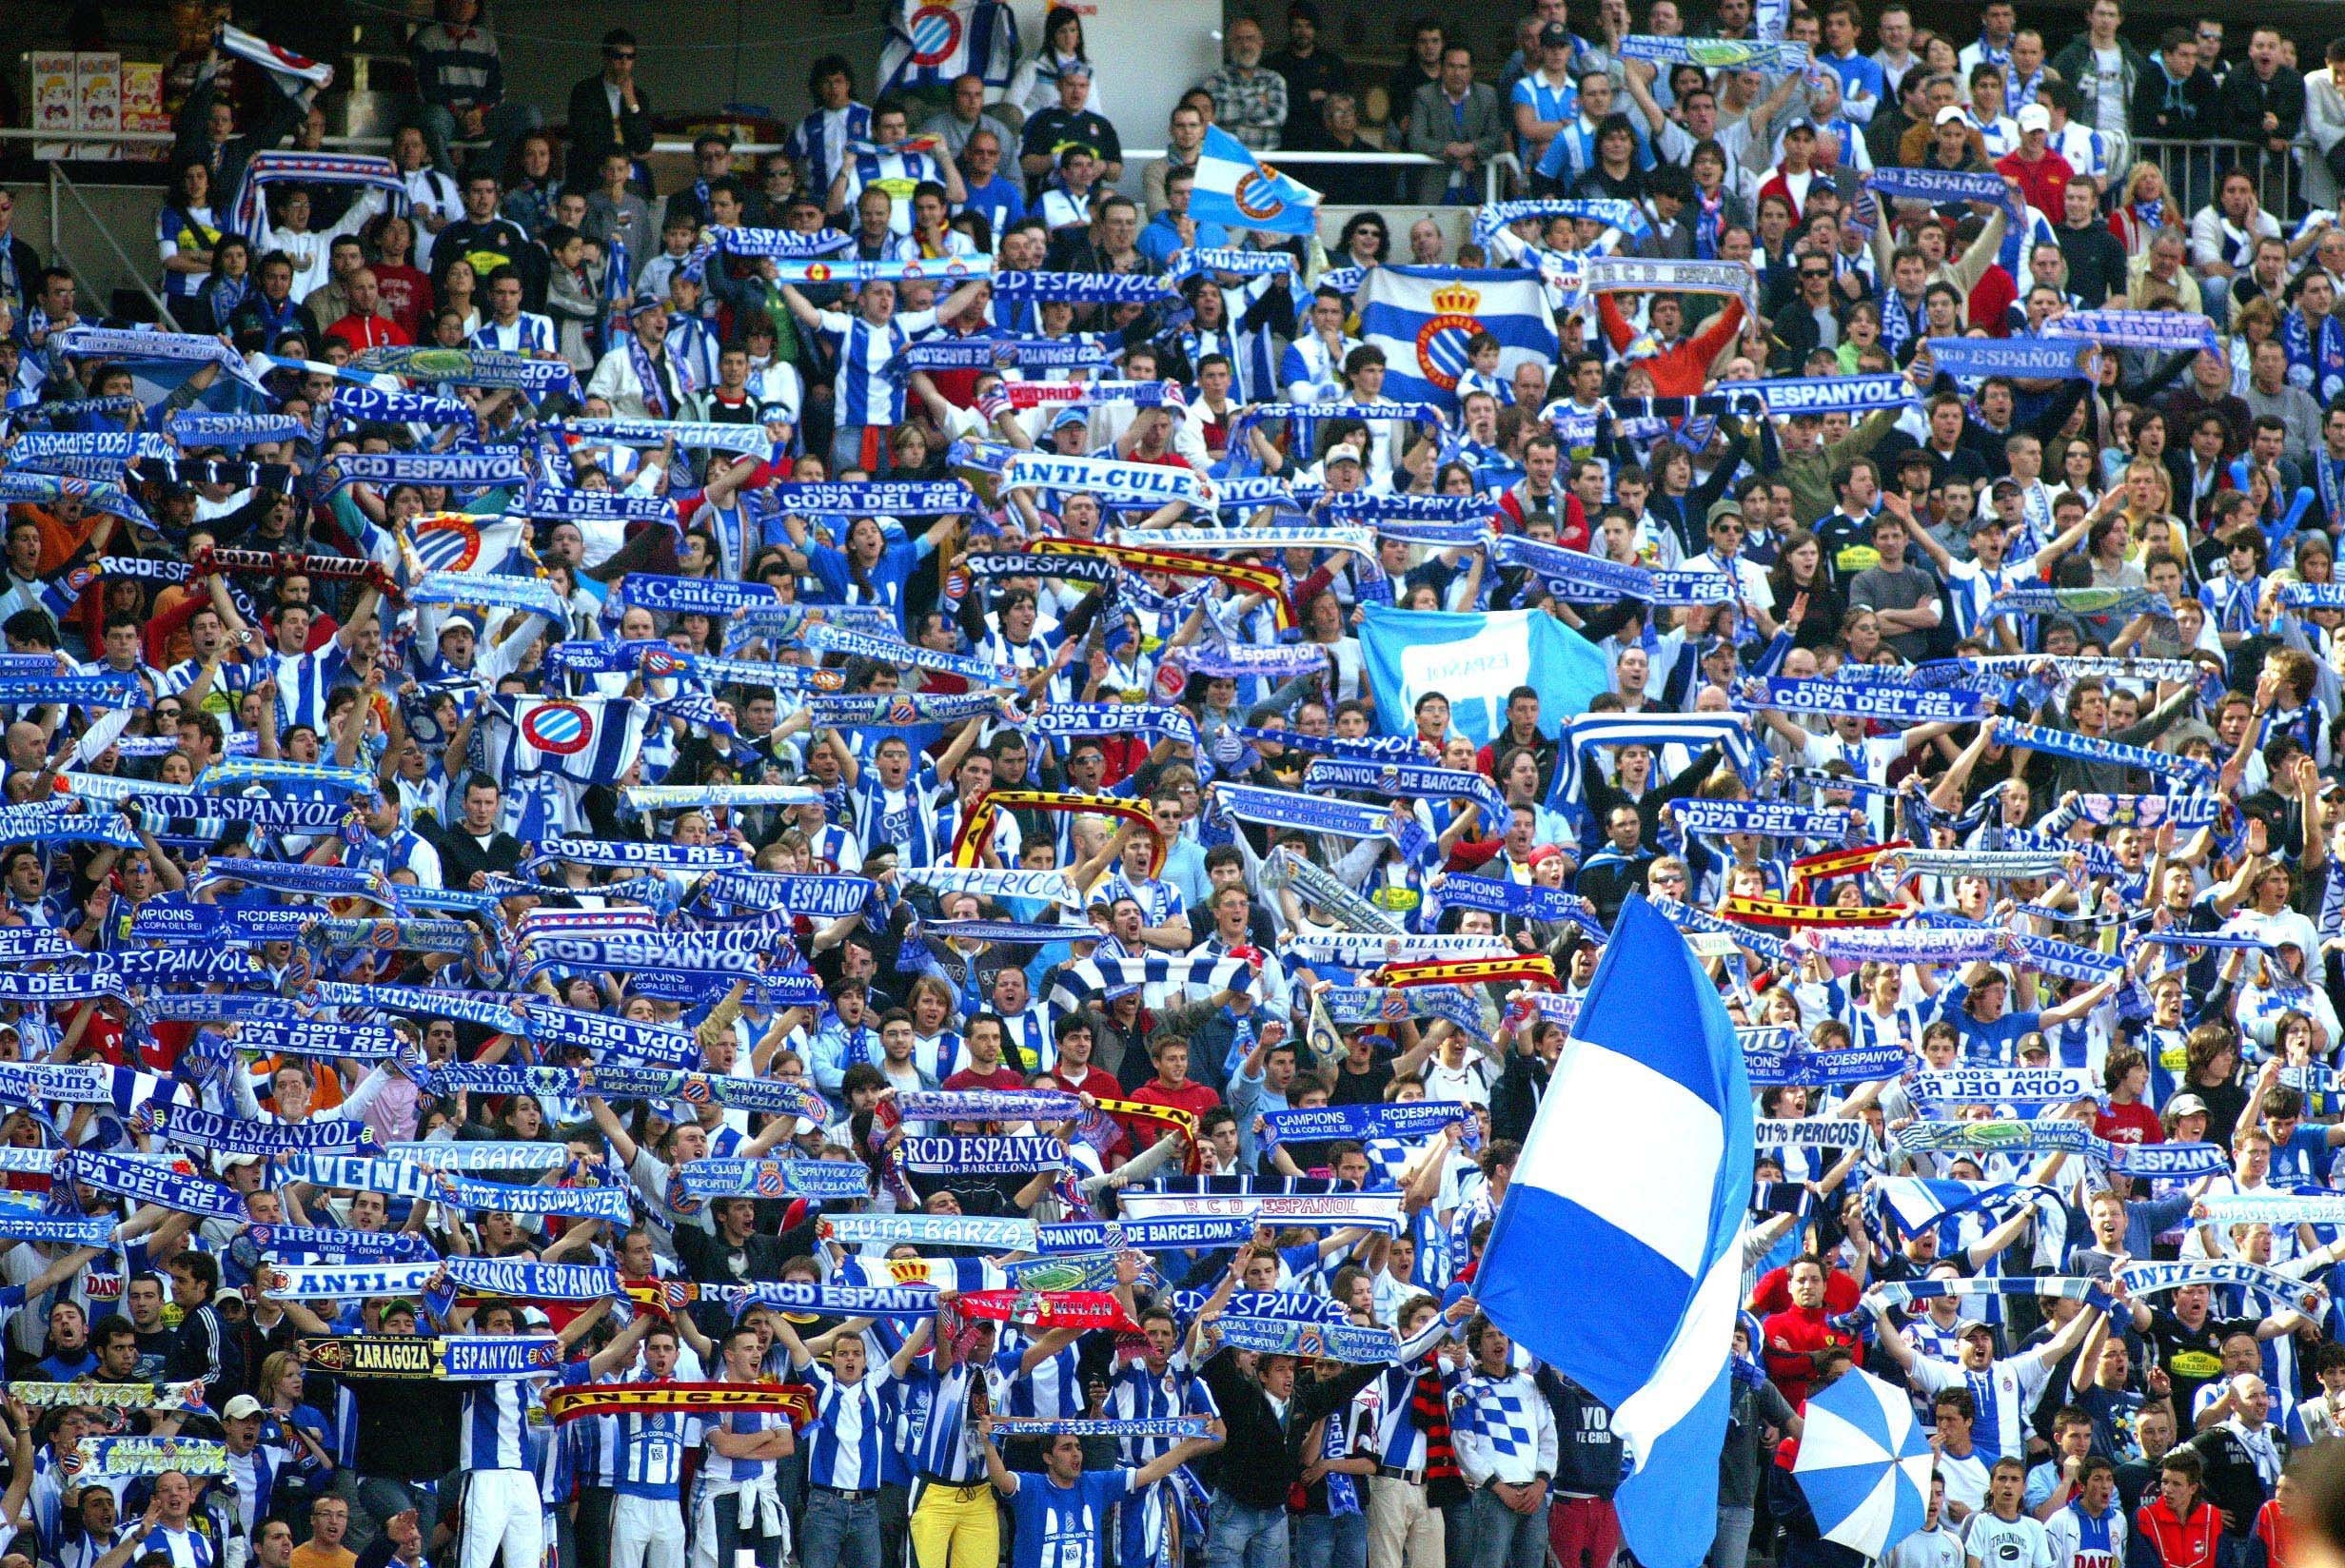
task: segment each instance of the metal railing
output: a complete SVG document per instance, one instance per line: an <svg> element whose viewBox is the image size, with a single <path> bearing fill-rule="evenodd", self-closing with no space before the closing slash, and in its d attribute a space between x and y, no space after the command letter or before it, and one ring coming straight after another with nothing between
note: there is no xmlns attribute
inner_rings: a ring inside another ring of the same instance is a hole
<svg viewBox="0 0 2345 1568"><path fill-rule="evenodd" d="M113 232L78 187L56 164L48 166L49 203L49 214L50 253L52 260L62 259L78 275L86 275L66 257L61 218L63 196L69 194L83 215L112 252L118 264L155 308L158 320L168 324L174 321L168 304L148 280L148 271L130 258Z"/></svg>
<svg viewBox="0 0 2345 1568"><path fill-rule="evenodd" d="M2294 149L2287 153L2274 153L2259 144L2224 140L2131 139L2130 160L2112 183L2112 192L2119 198L2134 165L2151 163L2160 168L2171 201L2181 206L2177 219L2186 226L2193 215L2215 199L2222 178L2235 168L2243 168L2256 178L2260 207L2286 222L2294 212L2300 178Z"/></svg>
<svg viewBox="0 0 2345 1568"><path fill-rule="evenodd" d="M176 143L173 133L129 131L60 133L25 127L0 127L0 144L29 142L168 147ZM1340 165L1407 167L1441 167L1442 160L1422 154L1389 151L1341 152L1343 151L1280 150L1272 155L1277 163L1290 166ZM1510 170L1518 181L1524 174L1513 153L1503 151L1485 166L1485 199L1494 201L1504 195L1499 179L1502 170ZM323 147L340 150L387 152L392 145L389 136L325 136L320 139ZM782 143L734 143L732 150L736 156L756 156L784 150ZM656 139L650 150L661 154L690 154L694 144L688 139ZM1136 166L1165 155L1165 148L1125 148L1126 166Z"/></svg>

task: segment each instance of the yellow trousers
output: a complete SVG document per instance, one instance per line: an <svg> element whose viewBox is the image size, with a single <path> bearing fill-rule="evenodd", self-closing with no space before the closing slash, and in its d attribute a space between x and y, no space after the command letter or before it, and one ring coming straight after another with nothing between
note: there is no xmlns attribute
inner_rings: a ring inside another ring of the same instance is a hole
<svg viewBox="0 0 2345 1568"><path fill-rule="evenodd" d="M917 1568L998 1568L999 1526L996 1499L992 1485L982 1478L971 1485L958 1487L922 1480L909 1519L908 1533Z"/></svg>

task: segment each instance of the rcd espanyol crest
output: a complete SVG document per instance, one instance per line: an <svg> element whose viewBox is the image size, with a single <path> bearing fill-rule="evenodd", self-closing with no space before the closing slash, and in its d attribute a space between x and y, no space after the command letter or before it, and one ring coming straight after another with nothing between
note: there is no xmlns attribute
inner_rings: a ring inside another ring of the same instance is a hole
<svg viewBox="0 0 2345 1568"><path fill-rule="evenodd" d="M581 706L567 702L547 702L535 707L523 715L519 726L523 738L538 751L562 756L573 755L586 749L593 742L595 731L593 715Z"/></svg>
<svg viewBox="0 0 2345 1568"><path fill-rule="evenodd" d="M412 539L419 558L427 571L468 571L480 559L483 539L476 520L466 516L448 514L430 519L418 526Z"/></svg>
<svg viewBox="0 0 2345 1568"><path fill-rule="evenodd" d="M1426 378L1446 392L1453 392L1470 363L1467 343L1485 327L1476 314L1481 301L1480 289L1462 283L1448 283L1435 289L1430 297L1436 314L1418 331L1415 347Z"/></svg>

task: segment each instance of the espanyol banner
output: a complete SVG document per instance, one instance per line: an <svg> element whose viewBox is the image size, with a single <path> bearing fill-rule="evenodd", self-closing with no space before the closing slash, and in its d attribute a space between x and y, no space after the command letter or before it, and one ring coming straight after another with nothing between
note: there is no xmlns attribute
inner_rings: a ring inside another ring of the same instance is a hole
<svg viewBox="0 0 2345 1568"><path fill-rule="evenodd" d="M1974 172L1902 167L1884 167L1874 169L1863 182L1874 190L1894 199L1918 199L1935 203L1978 201L2001 206L2007 198L2004 177L1990 171Z"/></svg>
<svg viewBox="0 0 2345 1568"><path fill-rule="evenodd" d="M1230 229L1243 228L1309 236L1316 234L1320 194L1259 161L1254 152L1226 131L1209 124L1197 158L1190 212L1200 223L1217 223Z"/></svg>
<svg viewBox="0 0 2345 1568"><path fill-rule="evenodd" d="M1767 413L1780 416L1841 412L1854 414L1869 413L1880 408L1904 406L1916 401L1916 391L1902 375L1875 375L1758 382L1725 382L1717 388L1719 394L1755 394L1764 399Z"/></svg>
<svg viewBox="0 0 2345 1568"><path fill-rule="evenodd" d="M1507 804L1491 780L1480 773L1441 768L1422 763L1385 762L1343 757L1321 757L1310 762L1304 781L1307 789L1364 791L1386 795L1448 800L1463 798L1474 800L1484 808L1484 827L1488 828L1506 821Z"/></svg>
<svg viewBox="0 0 2345 1568"><path fill-rule="evenodd" d="M616 697L539 697L509 696L490 699L504 743L500 774L507 784L525 774L549 774L581 784L615 784L639 755L650 714L642 703ZM491 753L496 755L496 736L491 736Z"/></svg>
<svg viewBox="0 0 2345 1568"><path fill-rule="evenodd" d="M890 10L887 39L880 57L878 95L889 96L916 87L948 87L957 76L977 75L990 89L1008 87L1019 54L1018 32L1011 6L1001 0L896 0Z"/></svg>
<svg viewBox="0 0 2345 1568"><path fill-rule="evenodd" d="M839 918L866 908L876 885L861 877L756 872L745 869L725 869L712 874L700 891L707 898L762 912L780 911L825 919Z"/></svg>
<svg viewBox="0 0 2345 1568"><path fill-rule="evenodd" d="M1335 1139L1385 1138L1409 1140L1434 1135L1452 1124L1473 1125L1471 1107L1462 1102L1419 1101L1294 1108L1267 1112L1266 1127L1275 1142L1317 1142Z"/></svg>
<svg viewBox="0 0 2345 1568"><path fill-rule="evenodd" d="M1584 289L1588 295L1625 291L1646 292L1657 290L1722 296L1742 300L1747 311L1755 305L1756 281L1748 264L1730 261L1650 258L1614 255L1588 255L1579 258Z"/></svg>
<svg viewBox="0 0 2345 1568"><path fill-rule="evenodd" d="M1939 372L1958 378L2001 376L2017 379L2089 380L2097 351L2091 343L2079 340L2035 338L1985 339L1962 338L1930 339L1923 343Z"/></svg>
<svg viewBox="0 0 2345 1568"><path fill-rule="evenodd" d="M1826 678L1755 678L1744 683L1743 704L1752 709L1887 719L1910 724L1976 719L1984 710L1980 695L1949 687L1905 688L1867 682L1846 682Z"/></svg>
<svg viewBox="0 0 2345 1568"><path fill-rule="evenodd" d="M1469 366L1465 345L1478 332L1488 332L1502 344L1497 374L1505 381L1522 363L1552 363L1561 350L1546 293L1537 277L1518 270L1483 270L1409 266L1380 266L1369 269L1359 292L1362 340L1383 349L1389 363L1383 395L1401 401L1431 401L1449 413L1457 409L1457 382Z"/></svg>
<svg viewBox="0 0 2345 1568"><path fill-rule="evenodd" d="M382 487L402 483L478 488L527 484L533 475L526 458L517 450L481 453L351 453L340 455L331 461L337 475L332 489L360 481Z"/></svg>
<svg viewBox="0 0 2345 1568"><path fill-rule="evenodd" d="M1414 703L1433 692L1449 699L1451 726L1478 745L1488 743L1504 725L1508 695L1518 686L1529 685L1542 692L1542 729L1551 723L1545 715L1584 712L1590 698L1609 688L1609 669L1602 653L1543 612L1519 611L1480 614L1402 610L1370 604L1358 637L1374 696L1379 725L1389 735L1413 735Z"/></svg>

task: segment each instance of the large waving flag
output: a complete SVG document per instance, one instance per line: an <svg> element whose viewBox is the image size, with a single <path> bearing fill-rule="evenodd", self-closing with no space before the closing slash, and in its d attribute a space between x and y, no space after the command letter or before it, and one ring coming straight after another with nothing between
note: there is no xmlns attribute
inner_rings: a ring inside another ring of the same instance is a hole
<svg viewBox="0 0 2345 1568"><path fill-rule="evenodd" d="M1403 401L1428 401L1454 412L1457 383L1470 364L1466 345L1476 333L1488 331L1502 344L1498 374L1505 381L1526 360L1551 365L1559 357L1559 343L1547 293L1537 275L1517 269L1488 270L1410 266L1376 266L1366 270L1359 300L1362 341L1382 348L1387 357L1386 395Z"/></svg>
<svg viewBox="0 0 2345 1568"><path fill-rule="evenodd" d="M880 97L921 87L947 87L958 76L974 73L994 88L1008 87L1018 59L1017 26L1011 6L999 0L895 0L880 61Z"/></svg>
<svg viewBox="0 0 2345 1568"><path fill-rule="evenodd" d="M230 25L221 25L216 40L219 49L247 61L265 70L286 95L297 97L305 89L324 90L331 86L335 77L331 65L314 61Z"/></svg>
<svg viewBox="0 0 2345 1568"><path fill-rule="evenodd" d="M1551 731L1558 716L1584 711L1589 699L1608 688L1608 667L1600 652L1544 612L1517 611L1480 614L1410 611L1374 605L1366 607L1360 640L1379 718L1388 734L1414 735L1413 710L1418 697L1436 692L1449 700L1451 727L1483 745L1503 727L1508 695L1519 686L1531 685L1542 694L1543 728Z"/></svg>
<svg viewBox="0 0 2345 1568"><path fill-rule="evenodd" d="M1190 212L1198 223L1214 222L1232 229L1244 228L1302 235L1315 234L1320 194L1258 160L1254 152L1224 130L1209 126L1197 159Z"/></svg>
<svg viewBox="0 0 2345 1568"><path fill-rule="evenodd" d="M1633 1466L1614 1498L1625 1539L1645 1568L1696 1568L1715 1535L1718 1461L1728 1414L1730 1344L1741 1287L1740 1232L1753 1180L1754 1117L1737 1033L1719 996L1682 935L1643 899L1626 902L1550 1078L1491 1234L1474 1288L1483 1310L1510 1335L1608 1404Z"/></svg>

